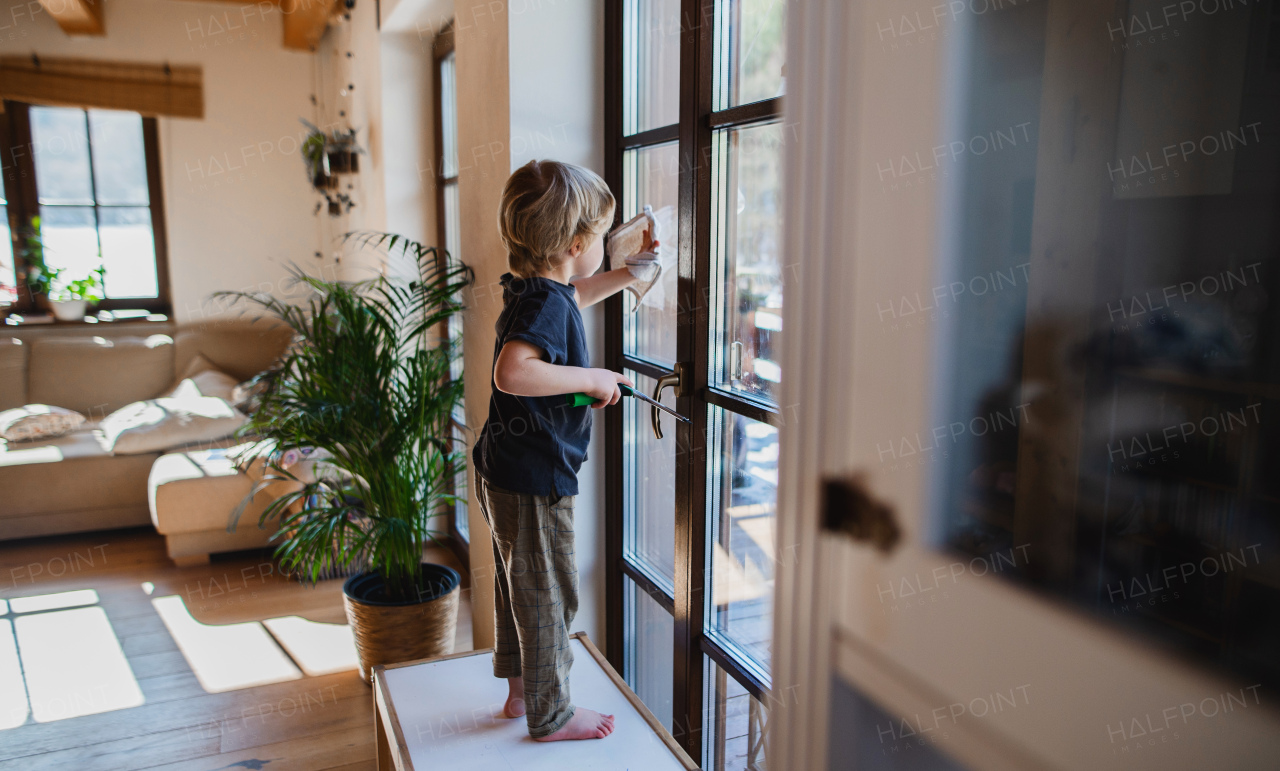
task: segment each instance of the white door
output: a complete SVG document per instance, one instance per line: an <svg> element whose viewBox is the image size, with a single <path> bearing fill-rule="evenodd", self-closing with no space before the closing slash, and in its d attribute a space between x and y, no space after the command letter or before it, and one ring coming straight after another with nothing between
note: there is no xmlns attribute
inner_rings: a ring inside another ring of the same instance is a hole
<svg viewBox="0 0 1280 771"><path fill-rule="evenodd" d="M791 5L787 122L798 134L787 155L785 248L802 268L787 289L784 402L797 417L783 427L777 551L796 556L779 564L774 689L787 709L774 713L771 767L789 769L1280 768L1280 473L1280 232L1273 226L1280 201L1280 9L1273 4L1207 0L865 0Z"/></svg>

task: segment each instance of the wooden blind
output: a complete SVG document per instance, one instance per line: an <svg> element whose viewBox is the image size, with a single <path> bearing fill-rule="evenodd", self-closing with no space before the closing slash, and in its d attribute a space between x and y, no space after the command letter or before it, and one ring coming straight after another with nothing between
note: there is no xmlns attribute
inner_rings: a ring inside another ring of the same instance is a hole
<svg viewBox="0 0 1280 771"><path fill-rule="evenodd" d="M159 65L72 59L61 59L14 56L0 57L0 98L39 104L127 110L150 116L204 118L202 71L198 66Z"/></svg>

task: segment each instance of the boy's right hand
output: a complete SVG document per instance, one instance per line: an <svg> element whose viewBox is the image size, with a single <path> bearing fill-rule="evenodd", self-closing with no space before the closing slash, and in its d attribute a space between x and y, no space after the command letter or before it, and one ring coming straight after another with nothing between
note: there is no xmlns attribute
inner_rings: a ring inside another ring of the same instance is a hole
<svg viewBox="0 0 1280 771"><path fill-rule="evenodd" d="M598 400L592 407L598 409L615 404L621 399L621 393L617 383L623 383L633 387L632 381L625 376L607 369L597 368L587 369L589 386L583 389L584 393Z"/></svg>

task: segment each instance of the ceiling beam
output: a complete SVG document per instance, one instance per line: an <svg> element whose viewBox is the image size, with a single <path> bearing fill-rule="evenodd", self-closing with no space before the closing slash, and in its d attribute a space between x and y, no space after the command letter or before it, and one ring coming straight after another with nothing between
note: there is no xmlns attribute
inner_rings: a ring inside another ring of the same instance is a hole
<svg viewBox="0 0 1280 771"><path fill-rule="evenodd" d="M59 26L67 35L78 36L105 36L102 8L104 0L40 0L41 5L55 20Z"/></svg>
<svg viewBox="0 0 1280 771"><path fill-rule="evenodd" d="M337 13L341 0L278 0L283 16L283 48L294 50L314 51L328 26L329 19Z"/></svg>

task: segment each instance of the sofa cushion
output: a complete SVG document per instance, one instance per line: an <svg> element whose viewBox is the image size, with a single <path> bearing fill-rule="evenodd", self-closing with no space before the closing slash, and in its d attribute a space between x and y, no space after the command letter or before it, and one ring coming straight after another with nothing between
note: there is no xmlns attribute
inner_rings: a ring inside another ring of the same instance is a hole
<svg viewBox="0 0 1280 771"><path fill-rule="evenodd" d="M6 337L0 340L0 411L20 407L27 403L27 355L29 348L21 340Z"/></svg>
<svg viewBox="0 0 1280 771"><path fill-rule="evenodd" d="M85 421L85 417L79 413L59 407L46 405L33 404L0 412L0 437L10 442L21 442L56 438L69 433L80 427Z"/></svg>
<svg viewBox="0 0 1280 771"><path fill-rule="evenodd" d="M57 439L19 444L0 444L0 500L0 537L13 537L3 521L10 517L25 517L60 512L139 508L145 514L147 506L146 481L151 465L159 454L149 454L114 457L108 453L92 430L84 428ZM132 522L101 522L96 529L136 524Z"/></svg>
<svg viewBox="0 0 1280 771"><path fill-rule="evenodd" d="M238 383L235 378L219 370L210 362L201 355L197 355L187 366L172 389L163 395L168 397L191 396L208 396L220 398L234 403L234 393Z"/></svg>
<svg viewBox="0 0 1280 771"><path fill-rule="evenodd" d="M92 419L99 419L131 402L156 397L174 383L173 340L166 335L153 335L147 338L135 337L104 338L100 337L42 338L33 341L28 359L28 401L59 406L86 414Z"/></svg>
<svg viewBox="0 0 1280 771"><path fill-rule="evenodd" d="M293 338L293 330L279 320L264 318L259 320L209 322L184 326L175 333L175 371L182 373L197 355L202 356L219 370L229 374L238 381L247 380L272 366L286 349Z"/></svg>
<svg viewBox="0 0 1280 771"><path fill-rule="evenodd" d="M126 405L105 418L101 425L104 446L114 454L134 454L167 450L192 444L210 442L228 437L248 420L223 399L213 397L181 396L146 400Z"/></svg>
<svg viewBox="0 0 1280 771"><path fill-rule="evenodd" d="M296 483L281 480L262 486L265 462L258 455L262 450L252 442L224 448L185 451L162 455L152 467L148 482L148 495L152 521L159 532L166 535L228 529L232 513L242 508L236 531L258 528L261 515L270 503L285 493L299 487ZM279 522L273 521L266 526L273 532ZM245 500L253 492L253 498Z"/></svg>

